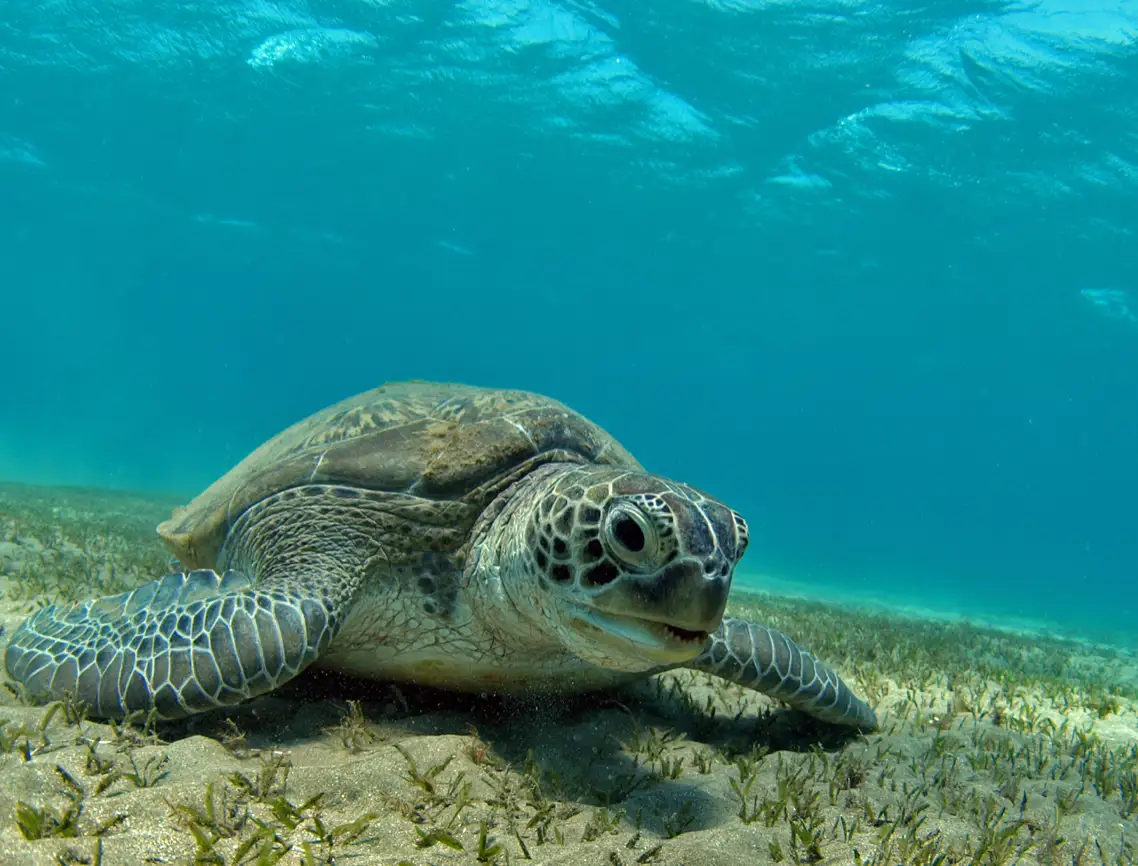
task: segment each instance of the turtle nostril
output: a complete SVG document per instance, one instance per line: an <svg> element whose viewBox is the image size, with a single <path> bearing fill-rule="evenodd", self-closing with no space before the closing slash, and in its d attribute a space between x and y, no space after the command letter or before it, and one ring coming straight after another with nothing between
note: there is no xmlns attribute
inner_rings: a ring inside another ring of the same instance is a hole
<svg viewBox="0 0 1138 866"><path fill-rule="evenodd" d="M702 570L705 576L709 578L716 577L725 577L731 572L731 564L724 556L715 556L704 561L702 566Z"/></svg>

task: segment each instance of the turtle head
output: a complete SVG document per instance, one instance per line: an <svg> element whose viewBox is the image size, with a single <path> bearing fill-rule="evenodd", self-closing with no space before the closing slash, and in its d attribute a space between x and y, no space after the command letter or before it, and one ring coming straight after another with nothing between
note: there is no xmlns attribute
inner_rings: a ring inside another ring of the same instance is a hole
<svg viewBox="0 0 1138 866"><path fill-rule="evenodd" d="M548 486L516 517L516 570L527 589L513 588L514 603L531 608L526 613L544 619L571 652L589 662L609 669L638 671L687 661L697 656L722 619L735 567L747 547L748 534L745 519L724 504L688 486L646 473L591 466L572 468Z"/></svg>

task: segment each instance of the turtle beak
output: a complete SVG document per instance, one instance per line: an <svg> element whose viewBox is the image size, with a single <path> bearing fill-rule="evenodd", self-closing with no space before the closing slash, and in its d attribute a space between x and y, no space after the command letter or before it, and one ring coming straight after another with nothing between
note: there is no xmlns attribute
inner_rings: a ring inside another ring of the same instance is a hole
<svg viewBox="0 0 1138 866"><path fill-rule="evenodd" d="M654 664L676 664L689 661L703 651L709 635L708 631L690 631L663 623L632 616L616 615L580 605L568 619L569 627L588 640L609 646L623 654L633 654L651 659Z"/></svg>
<svg viewBox="0 0 1138 866"><path fill-rule="evenodd" d="M732 568L721 569L717 559L710 557L707 563L694 558L678 559L653 575L627 574L590 599L587 605L580 605L570 618L570 626L583 636L650 659L656 664L676 664L691 660L703 650L709 634L718 628L724 613L731 580Z"/></svg>
<svg viewBox="0 0 1138 866"><path fill-rule="evenodd" d="M719 557L710 557L707 564L693 558L679 559L652 575L627 575L590 599L590 605L605 615L618 616L669 627L679 636L689 634L706 635L717 628L723 617L731 584L732 568L720 569Z"/></svg>

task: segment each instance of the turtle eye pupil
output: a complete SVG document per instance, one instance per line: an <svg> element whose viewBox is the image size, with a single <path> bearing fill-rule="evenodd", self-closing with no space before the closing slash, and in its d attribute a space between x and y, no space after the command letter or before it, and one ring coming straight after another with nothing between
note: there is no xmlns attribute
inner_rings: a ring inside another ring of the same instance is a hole
<svg viewBox="0 0 1138 866"><path fill-rule="evenodd" d="M636 521L629 517L620 517L613 524L613 535L618 542L629 551L635 553L641 552L644 548L646 541L643 530Z"/></svg>

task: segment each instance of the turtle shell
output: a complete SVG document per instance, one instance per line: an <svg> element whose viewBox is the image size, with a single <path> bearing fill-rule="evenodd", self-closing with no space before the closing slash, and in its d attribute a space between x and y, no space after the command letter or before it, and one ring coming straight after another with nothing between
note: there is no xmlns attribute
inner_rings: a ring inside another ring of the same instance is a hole
<svg viewBox="0 0 1138 866"><path fill-rule="evenodd" d="M552 462L594 463L640 469L638 462L605 431L558 401L530 392L422 382L391 383L347 399L297 423L266 442L157 528L160 536L187 568L211 568L230 528L243 512L264 498L292 487L310 484L342 484L365 489L409 494L435 501L464 500L477 513L506 485L539 465Z"/></svg>

